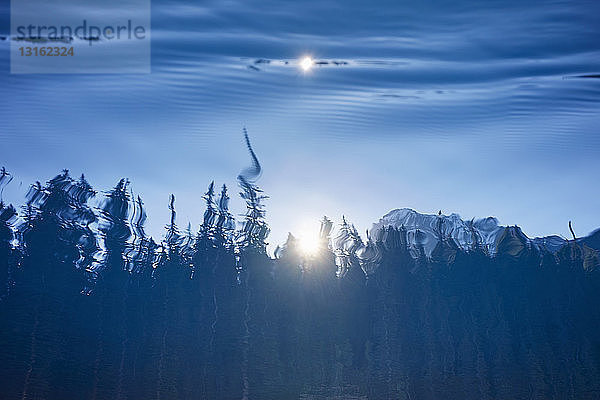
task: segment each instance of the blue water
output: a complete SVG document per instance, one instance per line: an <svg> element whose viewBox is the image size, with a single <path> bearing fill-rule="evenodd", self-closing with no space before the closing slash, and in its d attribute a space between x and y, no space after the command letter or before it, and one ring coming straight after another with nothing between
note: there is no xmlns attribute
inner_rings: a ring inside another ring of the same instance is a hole
<svg viewBox="0 0 600 400"><path fill-rule="evenodd" d="M511 2L445 2L273 1L203 1L199 2L152 1L152 73L147 75L9 75L8 41L0 41L0 84L3 99L0 109L0 160L18 179L5 189L4 197L20 205L29 183L50 178L66 167L75 175L84 172L94 187L106 190L126 175L149 209L149 232L159 236L168 218L168 195L177 194L179 221L190 221L195 229L202 220L197 199L211 180L234 185L236 174L248 163L241 132L247 126L264 169L260 184L269 196L268 218L273 230L271 243L283 242L288 230L316 229L316 219L324 214L338 220L343 212L363 230L392 208L407 206L428 212L459 212L464 218L495 215L505 224L519 224L528 235L568 234L566 221L573 218L576 229L583 235L597 227L598 172L600 144L600 79L579 77L599 73L600 3L595 1ZM298 67L298 59L306 54L323 63L305 74ZM8 34L8 7L3 4L1 34ZM242 211L240 199L233 199L233 206Z"/></svg>

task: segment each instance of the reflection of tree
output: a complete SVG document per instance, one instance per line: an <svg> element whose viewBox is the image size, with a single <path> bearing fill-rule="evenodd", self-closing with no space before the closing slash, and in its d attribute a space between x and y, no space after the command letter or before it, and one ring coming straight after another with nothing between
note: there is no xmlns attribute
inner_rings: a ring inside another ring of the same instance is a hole
<svg viewBox="0 0 600 400"><path fill-rule="evenodd" d="M261 166L251 146L249 138L245 128L244 135L246 142L253 164L238 175L238 180L242 191L239 195L246 201L247 212L246 212L242 229L239 233L241 248L251 248L265 253L267 244L265 241L269 233L269 228L265 219L265 207L261 202L269 196L261 195L262 191L255 183L261 172Z"/></svg>

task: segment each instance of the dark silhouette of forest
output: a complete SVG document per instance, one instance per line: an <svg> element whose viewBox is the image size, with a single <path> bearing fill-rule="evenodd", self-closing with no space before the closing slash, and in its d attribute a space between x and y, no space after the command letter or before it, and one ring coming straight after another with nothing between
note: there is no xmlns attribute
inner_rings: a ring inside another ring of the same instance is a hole
<svg viewBox="0 0 600 400"><path fill-rule="evenodd" d="M389 227L363 240L345 219L336 236L331 238L332 222L323 218L319 253L309 257L301 252L292 234L272 259L265 250L269 230L265 220L264 196L256 184L261 165L249 146L253 164L237 178L248 210L237 228L228 206L228 190L210 184L203 198L205 207L200 231L183 230L177 225L175 197L170 197L171 218L160 241L144 233L145 213L141 197L132 197L128 180L122 179L107 193L97 194L83 176L75 180L66 170L45 184L33 183L21 211L2 203L0 207L0 399L8 399L472 399L600 399L600 291L597 250L575 239L554 253L531 247L517 227L507 228L497 244L498 252L493 258L476 242L469 251L461 250L451 238L441 238L432 255L415 257L408 250L406 231ZM102 196L101 206L93 209L89 204L93 196ZM2 169L0 187L8 183L10 175Z"/></svg>

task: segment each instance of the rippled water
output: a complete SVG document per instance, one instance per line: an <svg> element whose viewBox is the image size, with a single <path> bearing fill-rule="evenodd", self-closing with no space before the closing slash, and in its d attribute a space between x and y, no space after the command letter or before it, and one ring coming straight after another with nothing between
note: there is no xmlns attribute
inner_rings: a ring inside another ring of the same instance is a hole
<svg viewBox="0 0 600 400"><path fill-rule="evenodd" d="M519 223L531 235L567 233L565 221L572 217L583 234L597 227L597 185L588 185L599 165L600 79L582 76L599 74L600 3L594 1L512 2L420 2L416 4L324 1L216 1L196 2L152 1L152 73L147 75L8 75L8 41L0 41L0 57L3 104L0 110L1 162L24 182L7 190L6 196L20 200L27 184L67 167L86 174L95 186L111 188L121 176L128 176L148 204L151 230L158 231L168 219L168 193L177 193L183 219L200 222L196 199L211 179L231 184L245 162L241 128L248 127L265 170L261 183L272 199L268 209L275 242L283 240L286 231L301 227L304 219L346 213L364 229L391 208L407 205L425 210L450 209L467 217L497 214L504 223ZM309 54L321 63L306 75L298 67L298 57ZM8 32L7 6L3 6L2 36ZM506 192L518 193L519 202L506 197ZM548 222L547 214L562 216ZM299 210L291 218L289 208Z"/></svg>

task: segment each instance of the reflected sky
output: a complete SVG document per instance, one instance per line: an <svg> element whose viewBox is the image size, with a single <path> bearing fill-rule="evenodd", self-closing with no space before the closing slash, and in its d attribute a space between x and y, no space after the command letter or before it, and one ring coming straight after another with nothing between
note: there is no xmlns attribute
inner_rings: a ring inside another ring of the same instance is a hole
<svg viewBox="0 0 600 400"><path fill-rule="evenodd" d="M77 174L84 172L96 189L108 189L125 175L148 206L148 232L158 236L168 220L168 195L176 194L179 223L197 228L204 212L200 197L211 180L234 187L236 174L249 163L241 133L246 126L264 169L259 184L271 198L267 201L268 220L273 230L271 243L282 242L288 231L304 230L325 214L337 221L343 213L363 231L392 208L411 207L423 212L458 212L464 218L496 215L503 224L519 224L528 235L568 234L567 220L572 219L576 233L583 235L600 226L597 175L600 165L600 79L578 76L599 73L600 2L594 1L514 1L466 2L262 1L221 0L196 2L152 1L152 73L148 75L9 75L8 41L0 41L0 85L3 95L0 110L0 161L17 179L5 190L5 198L20 204L30 182L49 179L65 167ZM306 74L299 67L298 60L308 54L318 63ZM1 36L9 30L8 7L1 5ZM237 213L243 212L241 200L235 198L231 205Z"/></svg>

